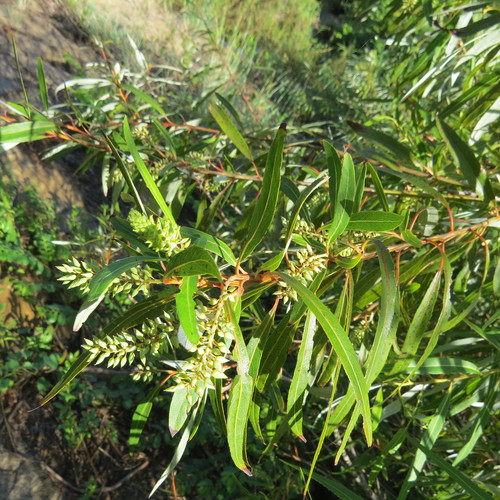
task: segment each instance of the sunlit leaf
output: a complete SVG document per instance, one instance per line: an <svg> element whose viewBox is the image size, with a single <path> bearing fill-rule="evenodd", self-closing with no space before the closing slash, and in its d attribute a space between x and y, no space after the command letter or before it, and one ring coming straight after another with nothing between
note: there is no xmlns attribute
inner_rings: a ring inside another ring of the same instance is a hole
<svg viewBox="0 0 500 500"><path fill-rule="evenodd" d="M131 450L135 450L137 447L146 423L149 417L153 404L153 400L159 393L162 386L158 384L154 389L150 391L141 403L137 406L132 418L132 421L128 443Z"/></svg>
<svg viewBox="0 0 500 500"><path fill-rule="evenodd" d="M166 203L164 198L158 188L143 160L135 144L130 128L127 117L124 117L123 130L125 140L128 148L134 160L136 166L145 184L166 218L169 219L172 223L176 224L170 209Z"/></svg>
<svg viewBox="0 0 500 500"><path fill-rule="evenodd" d="M254 385L252 378L248 375L238 375L234 378L228 403L227 420L227 437L230 451L233 461L237 467L248 475L251 475L251 471L246 454L246 448L247 426Z"/></svg>
<svg viewBox="0 0 500 500"><path fill-rule="evenodd" d="M223 281L218 268L210 254L203 249L194 245L190 245L189 247L171 257L166 266L166 274L169 276L180 276L178 277L189 276L207 275L215 277L220 281Z"/></svg>
<svg viewBox="0 0 500 500"><path fill-rule="evenodd" d="M199 338L199 334L197 328L197 319L195 309L196 305L193 296L197 290L198 280L198 276L188 276L184 277L178 293L175 298L177 311L180 323L188 340L193 345L197 345Z"/></svg>
<svg viewBox="0 0 500 500"><path fill-rule="evenodd" d="M346 154L343 159L340 179L335 201L331 199L331 204L335 203L333 212L333 216L328 235L328 246L346 229L349 219L354 207L354 200L356 192L354 166L350 155ZM330 188L330 195L333 193Z"/></svg>
<svg viewBox="0 0 500 500"><path fill-rule="evenodd" d="M360 405L364 421L364 430L368 444L370 445L372 440L371 417L368 395L368 388L360 364L353 347L346 333L330 310L312 293L305 287L295 279L288 275L280 272L279 275L282 280L296 291L298 295L316 317L336 352L349 379L353 387L356 398Z"/></svg>
<svg viewBox="0 0 500 500"><path fill-rule="evenodd" d="M251 161L253 161L253 156L246 142L241 134L225 111L220 105L214 104L210 104L208 109L225 134L228 136L231 141L244 156Z"/></svg>
<svg viewBox="0 0 500 500"><path fill-rule="evenodd" d="M239 262L245 260L253 251L261 241L263 237L267 232L273 220L278 198L280 187L281 170L283 151L286 133L286 126L283 124L278 130L267 157L261 191L257 203L254 207L248 230L248 236L242 250L239 258Z"/></svg>
<svg viewBox="0 0 500 500"><path fill-rule="evenodd" d="M468 182L472 189L478 193L486 201L493 199L494 195L491 185L486 173L482 170L479 162L470 148L457 134L454 130L438 117L436 121L438 128L450 151L456 164Z"/></svg>
<svg viewBox="0 0 500 500"><path fill-rule="evenodd" d="M399 214L389 212L367 211L352 214L347 225L347 229L358 231L389 231L396 228L401 224L403 217Z"/></svg>

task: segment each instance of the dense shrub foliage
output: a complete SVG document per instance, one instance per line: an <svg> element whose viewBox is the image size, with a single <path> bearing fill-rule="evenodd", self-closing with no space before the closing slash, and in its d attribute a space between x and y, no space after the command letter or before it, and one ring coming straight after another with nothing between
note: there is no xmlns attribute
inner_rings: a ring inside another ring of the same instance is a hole
<svg viewBox="0 0 500 500"><path fill-rule="evenodd" d="M325 117L332 103L307 105L332 91L324 85L335 61L308 61L319 75L315 83L299 78L300 93L287 79L289 95L305 104L290 123L268 128L241 115L230 97L215 92L206 95L191 116L184 116L165 92L169 70L149 66L134 44L139 71L104 63L94 75L62 83L67 98L61 104L49 106L41 61L39 67L42 110L26 103L7 103L9 122L0 131L2 147L52 138L46 159L77 150L86 153L79 170L98 172L109 203L108 231L114 241L96 260L85 254L60 265L60 281L85 294L73 326L76 331L114 299L124 307L101 330L87 328L81 354L41 402L46 405L91 363L128 368L133 379L151 384L132 417L129 445L137 448L154 402L169 399L168 428L177 441L173 458L153 490L160 488L207 421L226 443L234 466L256 479L240 479L249 496L264 484L269 499L278 497L266 480L270 465L293 473L294 487L279 485L292 496L308 490L311 478L341 498L406 498L414 489L423 498L491 498L498 494L493 436L498 394L498 299L500 295L498 137L498 77L493 69L498 53L498 10L483 4L384 1L377 9L356 1L354 7L374 32L369 46L345 54L347 75L371 74L372 82L345 81L335 98L343 107L339 121L297 125L301 116ZM275 107L274 116L287 115L278 96L269 96ZM223 29L229 43L236 33Z"/></svg>

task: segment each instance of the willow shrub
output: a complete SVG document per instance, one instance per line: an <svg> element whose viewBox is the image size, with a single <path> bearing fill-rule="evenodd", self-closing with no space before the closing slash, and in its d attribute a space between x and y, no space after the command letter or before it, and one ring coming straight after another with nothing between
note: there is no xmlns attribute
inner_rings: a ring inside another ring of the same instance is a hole
<svg viewBox="0 0 500 500"><path fill-rule="evenodd" d="M116 67L112 76L66 82L69 100L63 108L48 105L42 63L38 64L43 111L27 103L7 103L9 122L0 131L3 148L52 137L57 143L45 154L49 158L77 148L86 152L81 168L101 169L104 192L109 194L116 245L102 263L76 259L60 267L62 281L87 293L73 326L78 331L103 300L126 290L136 303L98 332L88 332L80 357L40 404L46 404L90 363L106 363L109 367L130 366L131 377L151 382L151 390L137 406L130 430L130 447L137 445L156 397L170 398L169 432L180 437L175 454L153 491L166 481L202 422L206 404L211 405L236 466L250 476L258 456L247 456L247 432L262 441L262 454L277 450L290 466L309 470L305 490L313 478L342 498L397 495L403 500L414 487L424 496L491 498L496 490L490 422L498 393L498 311L493 304L500 294L498 239L499 218L495 196L500 192L492 148L465 137L477 131L476 121L460 121L456 113L435 116L444 104L432 102L433 109L420 111L420 117L431 117L426 129L417 119L383 130L352 122L353 130L376 147L346 154L321 137L321 132L312 128L242 131L236 110L223 97L209 105L210 115L188 122L166 109L169 104L154 97L155 80ZM465 89L461 95L495 98L484 86L495 84L486 78L478 91ZM408 130L425 130L426 135L395 138L409 122ZM298 462L293 437L309 442ZM337 467L333 469L324 459L333 454Z"/></svg>

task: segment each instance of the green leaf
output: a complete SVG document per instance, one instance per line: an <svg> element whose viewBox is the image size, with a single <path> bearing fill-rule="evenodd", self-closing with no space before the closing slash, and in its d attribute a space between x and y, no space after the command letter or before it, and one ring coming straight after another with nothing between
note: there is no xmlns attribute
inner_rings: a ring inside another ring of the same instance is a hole
<svg viewBox="0 0 500 500"><path fill-rule="evenodd" d="M88 300L93 300L103 295L107 290L114 280L127 271L137 266L142 263L151 262L166 261L167 259L162 257L144 256L132 256L113 262L96 273L89 284L90 290L87 297Z"/></svg>
<svg viewBox="0 0 500 500"><path fill-rule="evenodd" d="M333 216L328 235L328 247L339 236L341 235L348 225L350 216L354 207L354 200L356 192L354 166L350 154L345 154L342 165L341 175L335 200L330 200L332 206L335 202ZM330 187L330 195L332 195L332 190Z"/></svg>
<svg viewBox="0 0 500 500"><path fill-rule="evenodd" d="M186 387L179 387L174 390L169 409L169 431L172 437L176 435L181 430L189 416L191 410L194 405L197 404L199 397L194 389Z"/></svg>
<svg viewBox="0 0 500 500"><path fill-rule="evenodd" d="M230 248L222 241L214 236L193 228L185 227L180 227L181 237L188 237L195 245L213 253L223 258L229 265L236 266L236 259Z"/></svg>
<svg viewBox="0 0 500 500"><path fill-rule="evenodd" d="M364 431L368 445L371 445L372 437L371 415L368 396L368 388L360 364L353 347L347 335L334 315L319 299L298 281L285 273L279 272L277 273L284 282L295 290L307 307L317 318L340 360L345 371L353 387L356 398L360 405L364 421Z"/></svg>
<svg viewBox="0 0 500 500"><path fill-rule="evenodd" d="M369 477L368 482L368 486L371 488L380 473L381 472L386 469L387 463L387 455L392 452L393 453L399 448L404 441L407 435L407 428L400 428L392 437L391 439L378 454L376 458L372 463Z"/></svg>
<svg viewBox="0 0 500 500"><path fill-rule="evenodd" d="M56 125L52 122L45 119L37 119L32 121L12 124L0 127L0 151L6 151L21 143L32 142L39 140L45 139L47 133L57 131Z"/></svg>
<svg viewBox="0 0 500 500"><path fill-rule="evenodd" d="M474 448L477 442L484 434L488 423L494 413L493 407L498 397L498 375L494 375L488 378L488 382L489 386L483 407L481 409L475 417L474 425L469 439L465 445L461 449L451 465L455 467L468 457Z"/></svg>
<svg viewBox="0 0 500 500"><path fill-rule="evenodd" d="M171 257L166 266L166 274L169 276L179 276L177 277L207 275L215 277L222 282L222 278L218 268L210 254L203 249L194 245L192 245Z"/></svg>
<svg viewBox="0 0 500 500"><path fill-rule="evenodd" d="M121 88L127 92L131 92L138 98L147 104L161 115L161 116L166 117L166 113L158 102L149 95L132 85L121 82Z"/></svg>
<svg viewBox="0 0 500 500"><path fill-rule="evenodd" d="M423 242L417 237L415 235L411 230L405 229L401 234L404 241L409 244L415 247L416 248L420 248L423 244Z"/></svg>
<svg viewBox="0 0 500 500"><path fill-rule="evenodd" d="M146 423L148 419L153 405L153 401L160 391L163 385L159 384L152 390L148 394L144 400L137 406L132 418L132 422L130 430L129 440L128 442L130 450L133 451L137 448L141 436Z"/></svg>
<svg viewBox="0 0 500 500"><path fill-rule="evenodd" d="M261 192L253 211L248 230L249 235L240 255L238 262L245 260L262 240L273 220L279 194L280 188L281 169L284 145L286 134L286 127L283 123L278 130L269 152L267 158Z"/></svg>
<svg viewBox="0 0 500 500"><path fill-rule="evenodd" d="M254 386L252 378L247 374L239 374L234 378L228 402L227 419L227 437L231 456L236 466L241 470L251 477L251 472L246 452L247 425Z"/></svg>
<svg viewBox="0 0 500 500"><path fill-rule="evenodd" d="M49 107L48 94L45 76L43 65L41 57L38 57L37 64L37 72L39 87L40 95L44 111L47 112Z"/></svg>
<svg viewBox="0 0 500 500"><path fill-rule="evenodd" d="M169 219L172 223L177 224L172 214L170 209L166 203L164 198L158 188L136 147L130 128L127 117L125 115L123 126L124 137L128 148L134 160L136 166L146 186L163 213L165 217Z"/></svg>
<svg viewBox="0 0 500 500"><path fill-rule="evenodd" d="M247 344L247 351L249 359L249 375L256 380L259 372L260 363L263 355L268 336L274 321L274 311L269 311L264 318L264 319L258 327L252 331L252 335Z"/></svg>
<svg viewBox="0 0 500 500"><path fill-rule="evenodd" d="M416 365L415 361L410 362L405 371L410 373L431 374L448 374L459 373L480 374L481 372L477 366L477 365L471 362L457 358L445 358L429 357L415 370Z"/></svg>
<svg viewBox="0 0 500 500"><path fill-rule="evenodd" d="M295 202L288 218L288 223L285 238L285 247L281 252L260 266L259 270L264 270L273 271L278 268L285 255L292 240L293 232L296 226L300 213L306 202L317 189L327 181L326 177L320 176L309 186L302 191Z"/></svg>
<svg viewBox="0 0 500 500"><path fill-rule="evenodd" d="M244 156L251 161L253 161L253 156L245 140L223 108L219 105L215 104L210 104L208 108L210 112L223 131L229 138L231 141Z"/></svg>
<svg viewBox="0 0 500 500"><path fill-rule="evenodd" d="M375 239L382 279L381 304L375 337L366 362L366 380L367 386L371 386L384 367L396 335L399 318L399 293L394 266L390 254L381 241ZM347 393L331 415L328 424L328 433L331 434L338 424L346 417L355 400L353 390L350 386ZM357 406L353 414L359 414L359 407ZM341 456L338 452L337 457Z"/></svg>
<svg viewBox="0 0 500 500"><path fill-rule="evenodd" d="M166 259L161 257L143 256L135 256L116 261L97 272L89 283L90 290L75 319L73 327L73 331L78 331L91 314L98 306L104 297L107 290L114 280L130 269L144 262L165 261Z"/></svg>
<svg viewBox="0 0 500 500"><path fill-rule="evenodd" d="M229 112L233 117L237 123L240 128L243 128L243 124L236 110L232 104L225 98L220 94L217 92L214 93L217 98L221 103Z"/></svg>
<svg viewBox="0 0 500 500"><path fill-rule="evenodd" d="M346 229L358 231L372 231L376 232L381 231L389 231L399 226L403 220L403 216L395 213L376 211L365 211L353 214L352 213Z"/></svg>
<svg viewBox="0 0 500 500"><path fill-rule="evenodd" d="M402 348L402 352L408 354L415 354L430 321L438 295L439 286L441 275L441 271L436 272L434 277L419 305L414 315L410 325Z"/></svg>
<svg viewBox="0 0 500 500"><path fill-rule="evenodd" d="M228 319L232 324L233 328L234 342L235 345L233 351L234 358L237 362L237 373L241 375L246 375L249 373L250 365L250 360L246 345L239 324L239 317L241 310L241 300L239 297L237 302L226 300L224 303L224 310Z"/></svg>
<svg viewBox="0 0 500 500"><path fill-rule="evenodd" d="M389 206L385 192L381 181L374 167L368 162L368 167L376 193L378 197L384 211L389 213Z"/></svg>
<svg viewBox="0 0 500 500"><path fill-rule="evenodd" d="M197 328L197 319L195 309L196 304L193 297L197 290L198 276L186 276L183 279L179 292L176 296L176 308L180 323L188 340L192 345L196 345L199 340L199 334Z"/></svg>
<svg viewBox="0 0 500 500"><path fill-rule="evenodd" d="M177 288L169 287L163 291L130 307L123 315L107 324L100 333L99 338L113 335L127 329L132 328L142 323L147 319L153 319L161 316L167 304L172 300ZM91 352L84 351L70 367L61 379L41 401L39 407L44 405L54 397L82 371L93 359Z"/></svg>
<svg viewBox="0 0 500 500"><path fill-rule="evenodd" d="M330 211L332 218L335 216L335 209L337 204L337 200L342 172L342 166L339 155L334 147L328 142L324 140L322 143L324 149L327 162L329 181Z"/></svg>
<svg viewBox="0 0 500 500"><path fill-rule="evenodd" d="M362 164L359 168L357 172L356 179L356 191L354 199L353 208L353 212L359 212L364 193L366 174L367 169L366 164Z"/></svg>
<svg viewBox="0 0 500 500"><path fill-rule="evenodd" d="M151 119L154 124L161 134L165 139L174 157L178 156L177 155L176 147L171 135L166 128L159 120L154 117L151 117Z"/></svg>
<svg viewBox="0 0 500 500"><path fill-rule="evenodd" d="M304 439L302 428L302 416L303 396L307 388L310 371L310 365L314 343L314 336L316 328L316 320L315 316L308 312L306 318L301 341L294 372L288 393L287 404L287 412L292 431L295 435Z"/></svg>
<svg viewBox="0 0 500 500"><path fill-rule="evenodd" d="M379 144L392 153L397 160L402 161L411 162L411 151L405 146L392 137L386 134L369 127L348 120L347 122L349 125L356 133L369 140Z"/></svg>
<svg viewBox="0 0 500 500"><path fill-rule="evenodd" d="M409 380L412 376L428 358L433 351L438 342L440 336L443 331L451 313L451 296L452 274L451 266L448 258L445 253L443 257L444 263L443 267L444 273L444 285L442 295L442 303L440 315L432 332L428 343L422 355L418 361L414 366L413 370L407 378Z"/></svg>
<svg viewBox="0 0 500 500"><path fill-rule="evenodd" d="M110 148L119 168L120 172L124 178L127 185L134 199L137 206L142 213L146 215L146 210L144 206L127 167L123 161L117 147L116 141L105 135L105 140ZM116 131L114 135L119 137ZM121 137L119 138L123 141Z"/></svg>
<svg viewBox="0 0 500 500"><path fill-rule="evenodd" d="M225 435L227 435L227 422L223 403L222 386L223 381L219 378L215 379L211 379L215 389L209 389L208 392L210 399L213 411L219 425L221 432Z"/></svg>
<svg viewBox="0 0 500 500"><path fill-rule="evenodd" d="M332 493L341 500L363 500L363 498L353 492L351 488L344 485L340 482L335 479L323 475L313 471L312 478L326 489ZM282 460L282 462L295 469L304 472L301 468L295 465Z"/></svg>
<svg viewBox="0 0 500 500"><path fill-rule="evenodd" d="M411 437L408 437L411 443L427 456L428 459L441 470L447 473L453 482L463 488L465 492L469 494L471 499L478 500L494 500L492 496L482 489L477 486L471 479L457 468L452 465L438 454L433 452L423 443L419 443Z"/></svg>
<svg viewBox="0 0 500 500"><path fill-rule="evenodd" d="M482 198L487 202L494 199L494 193L486 173L481 167L479 162L472 151L466 143L458 136L454 130L437 116L436 123L440 133L447 145L457 165L472 189Z"/></svg>
<svg viewBox="0 0 500 500"><path fill-rule="evenodd" d="M193 410L190 414L189 418L185 426L178 444L172 459L169 465L164 471L150 493L149 498L151 498L157 490L163 483L168 477L175 468L180 461L184 453L188 443L190 437L195 425L197 418L197 411Z"/></svg>
<svg viewBox="0 0 500 500"><path fill-rule="evenodd" d="M264 392L268 389L270 384L274 382L285 361L296 330L296 325L290 325L290 317L287 313L274 328L268 336L263 348L262 359L260 365L259 374L256 380L256 387L259 392Z"/></svg>
<svg viewBox="0 0 500 500"><path fill-rule="evenodd" d="M441 402L430 422L420 442L421 446L427 449L431 449L438 438L444 426L446 417L448 414L448 410L453 386L450 384L450 388ZM398 500L405 500L411 489L414 485L426 462L426 455L420 448L415 455L413 463L404 481L398 496Z"/></svg>
<svg viewBox="0 0 500 500"><path fill-rule="evenodd" d="M462 38L470 36L490 27L498 26L500 23L500 15L494 11L490 15L483 18L475 22L471 23L464 27L452 30L453 35Z"/></svg>

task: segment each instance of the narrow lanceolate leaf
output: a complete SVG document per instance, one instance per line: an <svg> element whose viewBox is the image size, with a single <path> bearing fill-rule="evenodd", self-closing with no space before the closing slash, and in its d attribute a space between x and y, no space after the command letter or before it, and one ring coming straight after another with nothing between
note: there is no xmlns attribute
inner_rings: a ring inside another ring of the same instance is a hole
<svg viewBox="0 0 500 500"><path fill-rule="evenodd" d="M423 244L423 242L411 231L407 229L403 231L402 231L401 235L405 242L408 243L416 248L420 248Z"/></svg>
<svg viewBox="0 0 500 500"><path fill-rule="evenodd" d="M469 361L458 358L429 357L417 367L414 361L410 362L405 371L411 373L430 374L448 374L459 373L480 374L481 372L476 364Z"/></svg>
<svg viewBox="0 0 500 500"><path fill-rule="evenodd" d="M374 167L368 162L368 167L376 193L384 211L389 212L389 206L386 195L384 191L382 183Z"/></svg>
<svg viewBox="0 0 500 500"><path fill-rule="evenodd" d="M498 396L498 374L492 376L488 379L489 385L485 400L484 405L475 417L474 425L469 439L459 452L451 465L456 466L468 457L474 448L477 442L484 434L488 423L491 417L494 412L493 407Z"/></svg>
<svg viewBox="0 0 500 500"><path fill-rule="evenodd" d="M223 380L219 378L212 380L215 389L209 389L208 392L210 399L213 411L220 429L223 434L226 435L227 424L225 411L223 403L222 386Z"/></svg>
<svg viewBox="0 0 500 500"><path fill-rule="evenodd" d="M113 139L105 135L105 139L117 163L120 172L124 178L130 192L134 199L138 209L144 214L146 214L146 210L135 185L130 174L130 173L121 156L117 146Z"/></svg>
<svg viewBox="0 0 500 500"><path fill-rule="evenodd" d="M300 213L306 202L317 189L327 181L326 177L320 176L309 186L302 191L296 201L288 219L288 223L286 232L284 249L277 255L263 264L260 269L264 270L273 271L278 268L292 240L293 233L297 223Z"/></svg>
<svg viewBox="0 0 500 500"><path fill-rule="evenodd" d="M235 346L233 350L233 355L237 363L237 373L240 375L246 375L249 373L250 365L250 360L246 345L239 324L239 316L241 312L241 300L239 297L239 302L234 302L227 299L224 303L224 311L228 320L232 323Z"/></svg>
<svg viewBox="0 0 500 500"><path fill-rule="evenodd" d="M330 477L325 476L321 474L314 472L312 475L312 479L319 483L336 496L339 500L364 500L360 496L353 492L351 488L346 486L339 481ZM282 462L291 467L302 472L304 475L306 471L302 469L296 465L282 460Z"/></svg>
<svg viewBox="0 0 500 500"><path fill-rule="evenodd" d="M328 245L330 246L333 241L345 230L348 224L350 216L353 210L356 191L354 168L351 156L347 153L344 157L339 184L335 199L331 200L331 204L335 203L333 210L333 215L328 236ZM333 191L330 188L330 197Z"/></svg>
<svg viewBox="0 0 500 500"><path fill-rule="evenodd" d="M203 249L196 246L192 245L179 253L174 255L168 262L166 266L166 272L167 276L180 276L178 277L191 276L208 275L217 278L220 282L222 279L219 270L211 255Z"/></svg>
<svg viewBox="0 0 500 500"><path fill-rule="evenodd" d="M290 324L290 317L287 313L274 328L268 336L263 348L262 358L259 370L259 374L256 380L256 387L261 392L265 392L268 388L276 379L285 362L297 326Z"/></svg>
<svg viewBox="0 0 500 500"><path fill-rule="evenodd" d="M227 438L230 451L233 461L238 468L250 476L251 472L246 453L247 426L249 415L249 411L254 387L252 378L247 374L235 376L233 381L228 403L227 420Z"/></svg>
<svg viewBox="0 0 500 500"><path fill-rule="evenodd" d="M292 380L288 394L287 403L287 413L290 420L290 425L293 433L297 436L303 438L302 423L302 416L303 396L308 384L308 379L310 372L310 365L312 353L314 345L314 335L316 328L316 319L314 315L309 312L306 317L299 351Z"/></svg>
<svg viewBox="0 0 500 500"><path fill-rule="evenodd" d="M188 276L183 279L179 292L176 296L176 308L180 323L189 342L194 345L198 344L199 336L197 328L197 319L196 317L194 295L197 290L198 276Z"/></svg>
<svg viewBox="0 0 500 500"><path fill-rule="evenodd" d="M46 138L46 133L52 132L58 129L52 121L42 119L38 119L33 121L12 124L0 127L0 151L6 151L22 143L37 141Z"/></svg>
<svg viewBox="0 0 500 500"><path fill-rule="evenodd" d="M130 430L128 445L132 452L136 448L139 443L139 441L146 423L148 419L153 405L153 401L160 391L162 386L160 384L149 392L145 399L137 406L132 418L132 422Z"/></svg>
<svg viewBox="0 0 500 500"><path fill-rule="evenodd" d="M193 410L190 414L190 416L185 426L178 444L172 459L170 463L156 483L151 492L148 498L151 498L157 490L164 482L172 472L180 461L184 453L190 437L191 433L195 426L197 414L197 410Z"/></svg>
<svg viewBox="0 0 500 500"><path fill-rule="evenodd" d="M359 402L364 421L364 430L368 445L371 445L372 439L372 434L371 415L368 394L368 387L359 362L353 347L346 333L332 312L308 289L295 279L286 274L279 272L280 278L288 285L295 290L308 308L316 317L332 345L341 362L344 369L352 385L356 399Z"/></svg>
<svg viewBox="0 0 500 500"><path fill-rule="evenodd" d="M353 212L359 212L363 198L366 176L367 169L366 164L362 164L356 172L356 191L353 206Z"/></svg>
<svg viewBox="0 0 500 500"><path fill-rule="evenodd" d="M37 66L37 72L39 87L40 95L44 111L47 112L49 105L48 98L48 94L45 76L43 65L41 57L38 57Z"/></svg>
<svg viewBox="0 0 500 500"><path fill-rule="evenodd" d="M426 330L434 309L438 294L439 286L441 275L441 271L437 271L435 275L414 315L406 336L405 341L402 348L402 352L406 354L415 354Z"/></svg>
<svg viewBox="0 0 500 500"><path fill-rule="evenodd" d="M436 441L444 425L447 415L453 386L452 385L445 396L442 400L434 416L431 420L421 440L420 444L427 449L431 449ZM406 499L411 489L415 484L419 475L424 467L426 460L426 454L419 449L416 453L412 466L404 481L398 496L398 500L402 500Z"/></svg>
<svg viewBox="0 0 500 500"><path fill-rule="evenodd" d="M198 401L198 396L193 389L185 387L178 387L173 394L169 410L169 431L172 437L176 435L183 427L189 415L192 408Z"/></svg>
<svg viewBox="0 0 500 500"><path fill-rule="evenodd" d="M253 251L262 240L273 220L280 190L280 183L283 152L286 133L286 125L282 124L278 130L267 157L261 192L253 211L248 230L249 235L239 258L239 262L245 260Z"/></svg>
<svg viewBox="0 0 500 500"><path fill-rule="evenodd" d="M395 159L401 161L411 161L411 153L409 149L391 136L364 125L352 121L348 121L349 126L357 133L368 140L379 144L392 153Z"/></svg>
<svg viewBox="0 0 500 500"><path fill-rule="evenodd" d="M180 227L181 236L189 238L195 245L215 254L223 258L229 265L236 266L236 259L232 251L227 244L214 236L193 228L185 227Z"/></svg>
<svg viewBox="0 0 500 500"><path fill-rule="evenodd" d="M375 240L381 272L382 286L380 310L375 337L366 362L366 378L367 386L370 387L384 367L392 346L396 333L399 320L399 293L394 266L390 254L381 241ZM351 387L333 413L329 421L329 433L333 432L336 427L346 416L354 403L354 393ZM359 405L353 412L359 415Z"/></svg>
<svg viewBox="0 0 500 500"><path fill-rule="evenodd" d="M342 171L342 166L340 158L335 148L328 141L322 141L322 144L325 151L325 155L327 162L329 182L330 212L333 220L337 201L337 197L339 190Z"/></svg>
<svg viewBox="0 0 500 500"><path fill-rule="evenodd" d="M146 186L163 213L165 217L175 224L176 224L175 220L171 212L170 207L166 204L165 200L152 177L141 156L135 144L130 128L127 117L125 116L123 126L124 137L128 148L134 160L136 166Z"/></svg>
<svg viewBox="0 0 500 500"><path fill-rule="evenodd" d="M113 281L127 271L145 262L153 262L164 261L168 260L162 257L142 256L132 256L114 262L105 267L95 274L89 284L90 290L87 296L88 300L93 300L105 293Z"/></svg>
<svg viewBox="0 0 500 500"><path fill-rule="evenodd" d="M274 311L269 311L261 323L252 333L252 335L247 344L247 351L249 358L249 375L255 379L258 375L260 364L263 354L266 341L274 321Z"/></svg>
<svg viewBox="0 0 500 500"><path fill-rule="evenodd" d="M454 130L438 117L436 121L437 126L451 153L458 167L466 179L472 189L487 202L494 198L493 190L486 173L481 167L479 162L470 148L456 133Z"/></svg>
<svg viewBox="0 0 500 500"><path fill-rule="evenodd" d="M251 161L253 161L253 157L249 147L241 134L230 118L222 107L222 106L215 104L209 104L209 110L213 117L221 128L224 133L228 136L231 141L244 156Z"/></svg>
<svg viewBox="0 0 500 500"><path fill-rule="evenodd" d="M98 306L103 299L107 290L114 280L130 269L138 265L143 262L149 261L151 262L156 261L167 260L160 257L151 257L135 256L116 261L102 269L93 277L89 284L90 290L75 319L73 327L73 331L78 331L91 314Z"/></svg>
<svg viewBox="0 0 500 500"><path fill-rule="evenodd" d="M399 226L403 220L403 216L395 213L378 211L364 211L358 213L352 214L347 225L347 229L359 231L389 231Z"/></svg>
<svg viewBox="0 0 500 500"><path fill-rule="evenodd" d="M166 114L160 104L148 94L147 94L136 87L132 85L124 83L121 83L121 88L127 91L132 93L140 100L147 104L153 109L159 113L160 115L165 116Z"/></svg>
<svg viewBox="0 0 500 500"><path fill-rule="evenodd" d="M130 307L123 315L106 325L99 336L101 337L110 336L127 329L132 328L143 322L147 319L152 319L160 316L165 309L166 304L173 299L173 295L177 290L173 286L161 292ZM43 406L54 397L82 371L92 361L93 357L90 352L84 351L70 367L61 379L42 400L39 406Z"/></svg>
<svg viewBox="0 0 500 500"><path fill-rule="evenodd" d="M441 470L447 473L453 482L461 487L469 496L469 498L476 500L494 500L492 496L484 490L479 487L475 482L457 468L444 459L439 454L432 451L422 443L419 443L415 440L409 437L411 443L427 456L428 460L430 461Z"/></svg>

